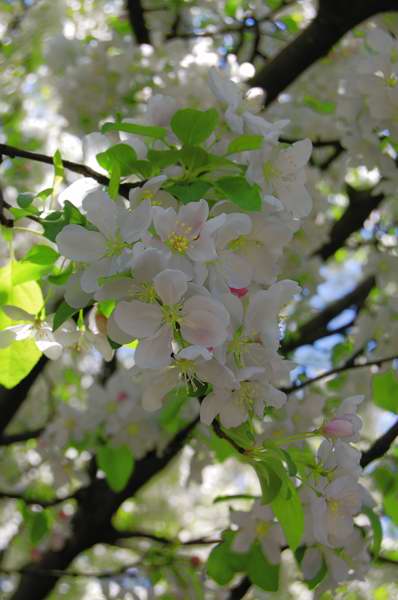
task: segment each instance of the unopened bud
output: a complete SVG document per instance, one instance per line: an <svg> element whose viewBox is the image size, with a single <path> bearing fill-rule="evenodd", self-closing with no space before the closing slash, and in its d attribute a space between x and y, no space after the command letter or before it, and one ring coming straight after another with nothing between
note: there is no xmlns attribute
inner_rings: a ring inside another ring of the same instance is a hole
<svg viewBox="0 0 398 600"><path fill-rule="evenodd" d="M244 297L247 293L248 292L248 288L234 288L230 287L230 292L237 297L240 298Z"/></svg>
<svg viewBox="0 0 398 600"><path fill-rule="evenodd" d="M342 438L351 437L354 433L354 429L352 424L349 420L342 418L336 417L323 425L322 429L322 433L327 437L338 438Z"/></svg>

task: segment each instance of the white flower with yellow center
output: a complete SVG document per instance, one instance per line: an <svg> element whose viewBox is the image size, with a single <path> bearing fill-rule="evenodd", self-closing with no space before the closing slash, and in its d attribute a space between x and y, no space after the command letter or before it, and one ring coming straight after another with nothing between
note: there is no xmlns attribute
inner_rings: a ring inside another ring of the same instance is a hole
<svg viewBox="0 0 398 600"><path fill-rule="evenodd" d="M57 236L56 240L60 253L71 260L85 265L80 278L80 284L83 291L89 294L94 292L100 288L99 279L127 270L132 258L131 250L132 244L142 237L150 225L151 221L151 205L148 200L144 201L134 210L130 211L122 205L113 202L105 192L95 191L88 194L82 203L88 219L99 231L89 230L80 225L72 224L65 226Z"/></svg>
<svg viewBox="0 0 398 600"><path fill-rule="evenodd" d="M163 243L174 254L187 257L194 261L203 262L216 259L217 255L214 240L214 234L220 226L224 223L225 217L223 214L208 220L209 208L205 199L198 202L192 202L183 206L179 209L178 213L172 208L165 209L160 207L153 207L153 221L156 232Z"/></svg>
<svg viewBox="0 0 398 600"><path fill-rule="evenodd" d="M222 304L208 295L196 294L184 300L188 287L188 276L180 270L167 269L155 276L153 282L157 297L157 302L149 303L136 300L119 302L114 312L114 319L119 329L132 337L140 340L135 356L136 366L143 368L161 368L170 364L172 356L172 342L193 344L207 348L220 346L226 340L229 321L228 313Z"/></svg>
<svg viewBox="0 0 398 600"><path fill-rule="evenodd" d="M274 520L274 516L271 508L262 504L256 500L253 505L251 511L233 511L231 515L231 519L239 528L233 543L232 547L235 552L246 553L256 540L260 543L262 551L269 562L277 565L280 561L281 548L284 543L284 537L280 526Z"/></svg>

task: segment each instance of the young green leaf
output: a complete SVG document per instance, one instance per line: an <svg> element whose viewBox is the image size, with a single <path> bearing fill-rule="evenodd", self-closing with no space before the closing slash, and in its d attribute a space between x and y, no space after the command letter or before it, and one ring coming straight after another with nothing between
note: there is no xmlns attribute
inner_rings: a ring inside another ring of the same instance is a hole
<svg viewBox="0 0 398 600"><path fill-rule="evenodd" d="M215 109L211 109L204 111L189 108L178 110L171 119L171 127L174 133L184 145L198 145L204 142L212 134L216 127L218 122L218 114Z"/></svg>
<svg viewBox="0 0 398 600"><path fill-rule="evenodd" d="M372 386L373 400L376 405L382 409L396 413L398 413L398 377L396 371L391 369L383 373L378 373L373 376L372 381Z"/></svg>
<svg viewBox="0 0 398 600"><path fill-rule="evenodd" d="M260 542L255 542L251 547L248 556L246 571L248 576L253 584L266 591L274 592L278 591L279 585L279 564L272 564L266 559L259 543Z"/></svg>
<svg viewBox="0 0 398 600"><path fill-rule="evenodd" d="M263 136L259 135L246 135L246 134L237 137L229 143L227 153L230 154L237 153L245 151L258 150L262 145L264 140Z"/></svg>
<svg viewBox="0 0 398 600"><path fill-rule="evenodd" d="M261 195L258 186L249 184L245 178L241 176L228 176L217 180L216 184L215 184L225 197L244 210L249 211L258 211L261 209L262 203Z"/></svg>
<svg viewBox="0 0 398 600"><path fill-rule="evenodd" d="M96 158L99 165L111 174L117 165L120 170L120 176L124 177L134 173L134 166L137 159L137 155L134 149L127 144L121 143L110 147L105 151L98 154Z"/></svg>
<svg viewBox="0 0 398 600"><path fill-rule="evenodd" d="M124 489L134 468L134 459L130 449L126 445L116 446L107 445L99 447L97 454L98 466L105 474L107 482L113 491L118 492Z"/></svg>
<svg viewBox="0 0 398 600"><path fill-rule="evenodd" d="M59 253L49 246L45 245L36 245L31 248L23 258L22 261L27 261L35 264L42 265L53 265L59 257Z"/></svg>
<svg viewBox="0 0 398 600"><path fill-rule="evenodd" d="M53 322L53 331L56 331L64 322L70 318L76 313L77 313L79 309L74 308L70 306L64 300L58 307L54 315Z"/></svg>
<svg viewBox="0 0 398 600"><path fill-rule="evenodd" d="M283 530L288 544L293 551L299 546L304 532L304 512L300 498L294 485L289 479L286 472L286 478L283 483L281 491L271 503L272 508Z"/></svg>
<svg viewBox="0 0 398 600"><path fill-rule="evenodd" d="M158 139L162 139L166 137L167 133L167 129L162 127L137 124L133 123L121 122L113 122L115 123L108 122L103 125L101 129L101 133L107 133L111 131L120 131L136 135Z"/></svg>
<svg viewBox="0 0 398 600"><path fill-rule="evenodd" d="M183 184L174 184L166 190L176 197L185 204L192 202L197 201L204 197L206 193L210 188L211 184L205 181L199 179L191 183Z"/></svg>
<svg viewBox="0 0 398 600"><path fill-rule="evenodd" d="M373 558L376 559L380 552L383 536L382 525L379 517L370 507L364 506L361 511L368 517L372 528L373 534L373 539L372 550Z"/></svg>

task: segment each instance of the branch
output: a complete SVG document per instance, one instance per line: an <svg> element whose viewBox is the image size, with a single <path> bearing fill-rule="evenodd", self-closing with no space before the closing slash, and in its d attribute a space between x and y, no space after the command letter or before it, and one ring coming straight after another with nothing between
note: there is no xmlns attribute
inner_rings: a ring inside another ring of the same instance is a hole
<svg viewBox="0 0 398 600"><path fill-rule="evenodd" d="M112 516L126 499L133 496L157 474L165 468L179 452L191 434L198 422L196 418L176 434L166 447L160 457L154 449L148 453L136 463L134 471L125 489L118 493L111 491L103 479L96 479L88 486L81 490L78 500L78 508L72 520L72 532L65 545L62 549L54 551L48 551L37 564L29 565L21 578L19 585L10 600L42 600L48 595L64 572L76 556L98 543L110 543L114 538L114 529L111 523ZM35 578L33 571L38 569L44 573L39 578Z"/></svg>
<svg viewBox="0 0 398 600"><path fill-rule="evenodd" d="M37 505L46 508L52 507L69 500L75 499L78 497L80 490L77 492L69 495L62 498L56 498L52 500L47 501L39 499L31 498L29 496L25 496L24 493L10 492L0 491L0 499L22 500L28 505Z"/></svg>
<svg viewBox="0 0 398 600"><path fill-rule="evenodd" d="M9 434L0 436L0 446L6 446L21 442L27 441L39 437L44 431L44 427L33 430L20 432L20 433Z"/></svg>
<svg viewBox="0 0 398 600"><path fill-rule="evenodd" d="M299 347L307 344L311 344L320 338L329 336L336 332L327 328L328 323L346 309L354 306L359 310L363 304L376 283L375 277L372 274L365 279L353 290L337 300L331 303L311 319L301 326L291 339L284 342L281 346L282 353L287 354Z"/></svg>
<svg viewBox="0 0 398 600"><path fill-rule="evenodd" d="M368 450L363 452L361 458L360 464L364 468L372 462L385 455L388 451L395 440L398 436L398 419L389 429L372 444Z"/></svg>
<svg viewBox="0 0 398 600"><path fill-rule="evenodd" d="M130 24L132 28L136 38L137 44L150 44L150 38L149 31L146 25L144 17L144 11L142 5L141 0L127 0L126 5L127 10Z"/></svg>
<svg viewBox="0 0 398 600"><path fill-rule="evenodd" d="M324 260L326 260L335 254L338 249L342 247L351 234L360 229L369 216L380 204L384 198L383 194L372 195L370 191L359 191L347 185L347 190L349 198L349 203L341 218L335 222L331 229L329 236L329 240L316 250L312 255L319 256Z"/></svg>
<svg viewBox="0 0 398 600"><path fill-rule="evenodd" d="M31 152L8 145L4 144L0 144L0 156L7 156L11 158L23 158L37 162L53 166L53 157L39 153ZM103 185L108 186L110 181L109 178L102 174L85 165L71 161L63 160L63 165L65 169L93 179ZM132 189L140 186L145 182L141 181L140 182L128 183L120 183L120 192L123 196L128 197L128 192Z"/></svg>
<svg viewBox="0 0 398 600"><path fill-rule="evenodd" d="M335 368L320 374L315 377L291 386L287 388L282 388L281 392L282 391L288 394L295 392L323 379L325 379L333 375L341 373L350 370L370 367L373 366L379 366L387 362L393 361L398 359L398 354L392 356L386 357L379 359L362 363L353 364L350 362L340 367Z"/></svg>
<svg viewBox="0 0 398 600"><path fill-rule="evenodd" d="M263 88L266 93L266 104L268 105L309 67L328 54L334 45L350 30L368 18L378 13L397 10L398 8L396 0L352 0L348 2L344 0L319 0L319 8L315 18L305 29L272 60L257 73L251 81L251 85Z"/></svg>

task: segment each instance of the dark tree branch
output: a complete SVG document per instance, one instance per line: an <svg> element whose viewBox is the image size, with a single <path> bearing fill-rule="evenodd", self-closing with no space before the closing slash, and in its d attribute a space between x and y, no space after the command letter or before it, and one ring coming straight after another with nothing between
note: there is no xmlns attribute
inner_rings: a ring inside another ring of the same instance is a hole
<svg viewBox="0 0 398 600"><path fill-rule="evenodd" d="M300 390L319 381L346 371L364 368L368 368L374 366L380 366L385 363L393 361L398 359L398 355L396 353L395 355L375 360L362 363L352 363L351 360L342 366L324 372L315 377L291 386L287 388L283 388L282 391L289 394Z"/></svg>
<svg viewBox="0 0 398 600"><path fill-rule="evenodd" d="M247 576L242 578L240 582L230 590L228 597L227 595L227 600L241 600L246 594L252 585L250 580Z"/></svg>
<svg viewBox="0 0 398 600"><path fill-rule="evenodd" d="M351 307L355 307L358 311L363 305L376 282L375 277L372 275L363 280L356 288L342 297L326 306L324 309L300 327L296 333L281 345L281 349L284 354L291 352L301 346L312 343L317 340L332 334L337 331L328 329L328 323L337 316L344 310Z"/></svg>
<svg viewBox="0 0 398 600"><path fill-rule="evenodd" d="M39 562L25 567L25 572L22 576L18 587L12 596L10 600L43 600L50 592L63 574L63 570L67 568L76 556L98 543L109 543L114 540L114 529L111 523L111 518L115 512L126 499L135 495L149 480L166 467L179 452L198 423L197 418L180 431L171 441L160 456L154 449L136 463L134 471L127 485L123 491L116 493L111 490L103 479L95 479L88 487L81 490L78 501L78 509L72 520L72 532L64 547L57 551L48 551ZM32 572L37 569L45 573L38 579Z"/></svg>
<svg viewBox="0 0 398 600"><path fill-rule="evenodd" d="M11 158L23 158L37 162L53 166L53 157L39 153L31 152L8 145L4 144L0 144L0 156L7 156ZM85 177L89 177L101 184L107 186L109 185L109 178L102 174L85 165L71 161L63 160L63 164L64 168L71 171L79 174ZM140 186L145 182L141 181L142 182L126 183L120 183L120 192L123 196L128 197L129 190Z"/></svg>
<svg viewBox="0 0 398 600"><path fill-rule="evenodd" d="M372 462L385 455L388 451L395 440L398 436L398 419L385 433L376 440L373 443L368 450L363 452L362 455L360 465L364 468Z"/></svg>
<svg viewBox="0 0 398 600"><path fill-rule="evenodd" d="M149 31L146 25L144 15L144 11L141 0L127 0L126 5L127 10L130 24L135 35L138 44L150 44L150 36Z"/></svg>
<svg viewBox="0 0 398 600"><path fill-rule="evenodd" d="M372 195L370 191L359 191L347 185L347 190L349 199L349 203L341 218L335 222L331 229L329 236L329 240L321 246L314 252L314 256L319 256L324 260L330 258L337 250L343 246L352 233L359 230L369 216L380 204L384 198L383 194Z"/></svg>
<svg viewBox="0 0 398 600"><path fill-rule="evenodd" d="M257 73L251 81L251 85L263 88L266 93L266 105L270 104L274 100L309 67L328 54L334 45L350 30L368 18L378 13L397 10L398 4L396 0L345 0L319 0L319 6L317 14L313 21L289 44L272 60Z"/></svg>
<svg viewBox="0 0 398 600"><path fill-rule="evenodd" d="M8 446L13 444L22 442L39 437L44 431L44 427L38 428L33 430L20 432L18 433L4 435L0 436L0 446Z"/></svg>

